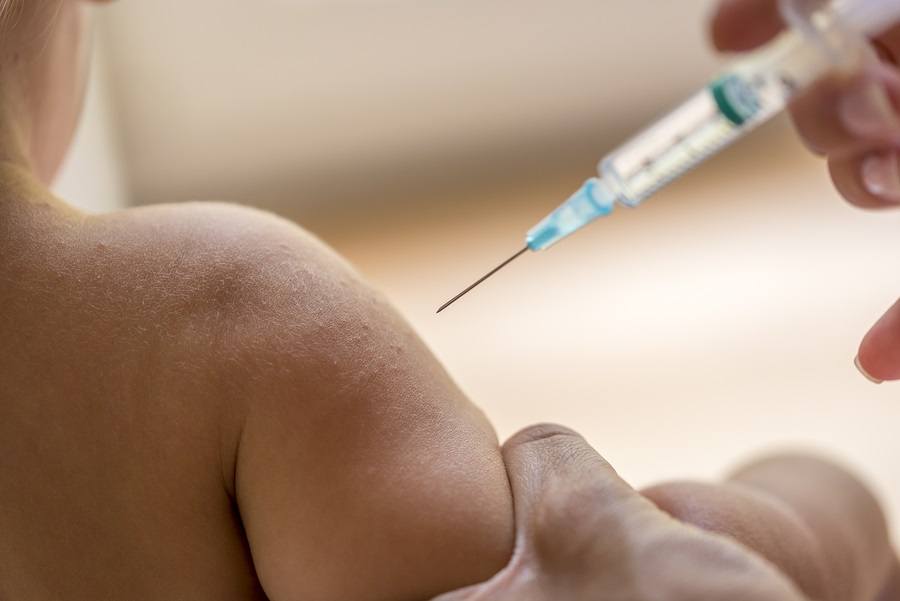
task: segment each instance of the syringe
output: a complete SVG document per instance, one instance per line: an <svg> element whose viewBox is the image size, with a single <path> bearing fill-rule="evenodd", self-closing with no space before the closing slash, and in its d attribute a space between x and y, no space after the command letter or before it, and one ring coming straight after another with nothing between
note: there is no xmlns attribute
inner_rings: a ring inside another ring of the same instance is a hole
<svg viewBox="0 0 900 601"><path fill-rule="evenodd" d="M900 0L780 0L781 12L789 27L771 42L734 64L686 102L600 161L598 168L599 176L591 178L572 196L527 233L525 248L441 307L439 313L527 250L543 251L599 218L610 214L617 203L634 208L658 191L784 110L792 98L829 73L857 68L872 52L866 36L877 35L900 20Z"/></svg>

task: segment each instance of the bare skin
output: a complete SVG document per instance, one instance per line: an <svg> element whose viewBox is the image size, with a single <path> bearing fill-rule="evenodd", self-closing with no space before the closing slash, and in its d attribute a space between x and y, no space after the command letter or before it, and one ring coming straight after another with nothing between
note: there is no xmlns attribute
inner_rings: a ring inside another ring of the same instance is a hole
<svg viewBox="0 0 900 601"><path fill-rule="evenodd" d="M12 224L0 247L0 378L0 482L17 484L0 488L0 598L250 599L262 595L256 576L271 599L420 599L493 574L506 562L513 537L510 493L495 435L483 416L468 403L408 327L335 256L293 225L254 211L218 205L158 207L93 218L66 211L8 167L0 175L10 196L14 180L32 200L4 208L3 223Z"/></svg>
<svg viewBox="0 0 900 601"><path fill-rule="evenodd" d="M462 588L455 598L516 599L724 599L869 601L890 575L892 555L879 509L865 489L844 475L814 479L813 485L786 492L754 473L752 486L770 491L762 498L743 489L669 485L638 495L580 439L568 431L532 430L499 447L494 432L405 323L333 253L293 224L257 211L216 204L161 206L88 217L52 196L46 186L70 139L80 95L81 6L74 0L27 0L0 40L0 599L22 601L117 599L415 601ZM787 458L781 464L788 484L811 473L844 474L822 463L797 465ZM837 506L847 523L834 537L827 510ZM774 534L769 524L780 519L787 525Z"/></svg>
<svg viewBox="0 0 900 601"><path fill-rule="evenodd" d="M636 601L897 601L900 597L900 576L879 506L867 489L844 470L818 459L801 456L774 457L746 466L722 484L676 482L657 486L639 493L622 480L607 462L578 435L560 426L544 425L526 429L506 443L503 450L515 500L517 541L514 557L505 569L488 582L441 596L436 601L593 601L601 599Z"/></svg>
<svg viewBox="0 0 900 601"><path fill-rule="evenodd" d="M333 253L294 225L262 212L221 205L161 206L90 217L73 210L46 190L74 130L83 83L83 6L74 0L30 0L16 3L0 25L0 94L0 458L0 600L157 599L420 599L489 577L503 566L511 553L513 530L511 495L496 436L486 420L464 397L406 324Z"/></svg>

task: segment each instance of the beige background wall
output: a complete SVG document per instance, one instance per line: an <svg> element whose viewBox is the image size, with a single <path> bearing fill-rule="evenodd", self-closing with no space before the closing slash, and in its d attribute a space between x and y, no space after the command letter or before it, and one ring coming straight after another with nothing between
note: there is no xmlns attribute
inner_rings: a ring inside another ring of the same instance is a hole
<svg viewBox="0 0 900 601"><path fill-rule="evenodd" d="M102 212L131 205L131 189L127 183L128 176L125 169L120 140L122 124L118 120L117 108L110 93L111 87L110 73L103 39L99 38L96 43L90 83L85 103L83 120L77 132L73 147L59 175L55 186L57 193L70 202L91 212Z"/></svg>

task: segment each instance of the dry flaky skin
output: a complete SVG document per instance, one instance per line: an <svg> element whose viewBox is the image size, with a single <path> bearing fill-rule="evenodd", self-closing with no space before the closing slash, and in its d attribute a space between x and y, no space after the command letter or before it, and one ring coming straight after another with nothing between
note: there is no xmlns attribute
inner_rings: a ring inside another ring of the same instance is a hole
<svg viewBox="0 0 900 601"><path fill-rule="evenodd" d="M222 205L144 208L102 217L86 217L63 209L18 170L0 169L0 198L29 198L0 206L0 600L41 601L48 599L224 599L321 600L416 600L490 577L509 560L513 535L511 496L496 437L483 416L467 401L405 323L340 260L296 226L260 212Z"/></svg>

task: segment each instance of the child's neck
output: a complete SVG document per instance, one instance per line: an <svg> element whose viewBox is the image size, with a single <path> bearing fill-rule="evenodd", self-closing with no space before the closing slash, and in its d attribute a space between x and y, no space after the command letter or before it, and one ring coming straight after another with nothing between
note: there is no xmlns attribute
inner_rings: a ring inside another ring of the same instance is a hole
<svg viewBox="0 0 900 601"><path fill-rule="evenodd" d="M34 153L31 149L33 128L22 88L14 70L0 66L0 245L4 234L11 235L19 225L32 222L31 217L40 217L40 222L75 215L77 210L54 197L35 165Z"/></svg>

